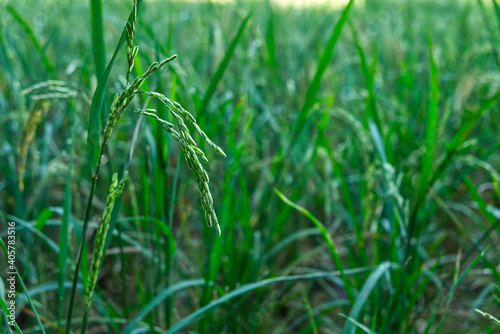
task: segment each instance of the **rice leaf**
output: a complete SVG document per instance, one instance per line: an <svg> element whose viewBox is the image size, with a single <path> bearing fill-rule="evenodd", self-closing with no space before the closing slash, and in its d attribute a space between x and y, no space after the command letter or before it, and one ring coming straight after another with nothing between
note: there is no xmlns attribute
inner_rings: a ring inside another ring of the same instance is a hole
<svg viewBox="0 0 500 334"><path fill-rule="evenodd" d="M429 185L434 159L437 136L438 107L439 103L439 87L438 82L437 67L434 59L432 47L432 41L429 33L428 37L430 65L430 77L429 102L427 120L427 129L425 143L425 154L423 160L423 165L420 173L417 194L417 204L421 202L427 191Z"/></svg>
<svg viewBox="0 0 500 334"><path fill-rule="evenodd" d="M297 136L301 131L309 115L310 111L316 102L316 97L321 85L322 78L332 58L335 47L343 27L347 20L350 11L355 0L350 0L341 15L339 20L334 27L330 36L329 40L321 57L314 76L308 87L303 105L295 123L293 134L292 138Z"/></svg>
<svg viewBox="0 0 500 334"><path fill-rule="evenodd" d="M57 278L58 282L58 322L59 326L63 326L61 322L63 314L65 295L65 290L64 283L66 279L69 244L68 242L69 236L69 225L71 214L72 202L71 191L73 168L74 144L76 133L76 128L74 124L75 120L75 110L70 110L71 114L72 124L70 132L71 132L71 139L69 145L69 155L68 172L66 178L66 182L63 206L63 214L61 224L59 240L60 250L58 256L58 274Z"/></svg>
<svg viewBox="0 0 500 334"><path fill-rule="evenodd" d="M244 284L212 302L199 309L177 322L172 327L167 330L165 334L173 334L178 332L182 329L187 326L200 317L204 315L209 311L230 300L241 295L248 293L260 288L279 283L296 281L301 280L308 280L331 277L335 277L341 275L340 271L334 271L332 272L318 272L310 274L297 275L283 276L267 279L261 281ZM345 270L344 275L350 275L365 272L368 268L358 268L354 269ZM123 333L126 334L130 332L130 331Z"/></svg>
<svg viewBox="0 0 500 334"><path fill-rule="evenodd" d="M132 332L137 324L158 305L165 299L176 292L190 287L200 286L206 283L203 279L192 279L190 280L184 280L171 285L165 289L156 292L155 296L147 303L143 306L137 315L129 322L127 327L120 333L124 334L128 334Z"/></svg>
<svg viewBox="0 0 500 334"><path fill-rule="evenodd" d="M365 304L368 300L368 298L371 293L380 279L385 273L391 269L392 265L390 262L384 262L377 266L376 268L370 275L357 295L356 300L348 316L349 321L346 324L343 331L343 334L350 334L354 333L357 326L355 322L357 321L363 309Z"/></svg>
<svg viewBox="0 0 500 334"><path fill-rule="evenodd" d="M99 83L103 74L105 71L106 63L105 50L105 46L103 36L102 8L101 0L90 0L91 13L92 29L92 44L94 59L96 70L96 76ZM104 103L103 110L101 117L101 121L105 121L107 118L107 111L105 107L106 103L105 99L103 102ZM106 95L106 90L104 90L104 95Z"/></svg>
<svg viewBox="0 0 500 334"><path fill-rule="evenodd" d="M43 325L40 319L37 311L34 305L22 278L18 270L16 265L14 263L14 269L16 273L17 277L17 282L19 282L27 298L34 315L37 322L40 328L41 333L44 334L46 333ZM7 248L1 237L0 240L0 246L7 257L8 257L8 253ZM0 300L2 303L2 307L6 313L7 315L8 313L7 308L5 303L3 300L3 295L2 297L1 295ZM21 333L17 326L16 324L16 330Z"/></svg>
<svg viewBox="0 0 500 334"><path fill-rule="evenodd" d="M100 141L100 125L103 105L106 91L106 87L109 80L110 74L119 51L125 42L126 38L127 25L125 25L118 43L112 57L103 74L94 93L92 100L89 118L89 125L87 139L89 164L93 173L94 169L95 170L98 160ZM135 13L133 9L129 16L128 22L133 18ZM138 9L141 5L143 0L138 0Z"/></svg>
<svg viewBox="0 0 500 334"><path fill-rule="evenodd" d="M226 51L223 59L219 65L214 75L211 80L208 88L206 92L199 108L198 109L198 117L200 121L202 120L207 108L208 104L214 93L216 88L224 73L232 57L237 45L243 34L245 27L248 22L250 18L251 14L248 14L241 23L237 32Z"/></svg>
<svg viewBox="0 0 500 334"><path fill-rule="evenodd" d="M6 315L9 321L12 321L15 328L17 332L21 334L23 333L19 327L16 321L14 320L10 317L8 308L4 300L3 301L3 296L0 296L0 307L2 308ZM6 325L11 333L9 324Z"/></svg>
<svg viewBox="0 0 500 334"><path fill-rule="evenodd" d="M326 242L328 246L333 260L335 264L340 272L340 275L344 283L346 291L352 303L354 300L354 296L349 281L345 275L343 265L332 238L324 225L306 209L296 204L289 200L286 196L276 189L274 189L275 192L280 198L283 202L301 213L311 220L321 233L325 242Z"/></svg>
<svg viewBox="0 0 500 334"><path fill-rule="evenodd" d="M41 42L36 35L32 27L27 20L24 19L21 15L12 5L8 4L6 7L6 9L25 31L32 43L36 50L41 56L45 67L52 77L55 77L55 69L54 65L50 59L45 53L45 49Z"/></svg>
<svg viewBox="0 0 500 334"><path fill-rule="evenodd" d="M314 334L318 334L317 325L313 314L311 308L311 304L310 306L309 300L307 296L306 291L304 288L302 291L302 295L304 303L305 304L309 320L311 325L312 333Z"/></svg>

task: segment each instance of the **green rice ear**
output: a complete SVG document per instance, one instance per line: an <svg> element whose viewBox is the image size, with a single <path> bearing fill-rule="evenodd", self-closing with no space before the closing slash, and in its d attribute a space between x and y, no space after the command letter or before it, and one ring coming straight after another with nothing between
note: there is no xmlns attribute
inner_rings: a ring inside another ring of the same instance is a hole
<svg viewBox="0 0 500 334"><path fill-rule="evenodd" d="M128 172L126 172L123 179L118 184L118 178L117 173L113 174L105 209L96 234L96 238L94 244L93 256L91 264L91 267L85 293L84 327L86 328L86 325L92 301L93 292L94 292L98 277L102 262L104 248L110 221L115 201L122 193L128 176Z"/></svg>

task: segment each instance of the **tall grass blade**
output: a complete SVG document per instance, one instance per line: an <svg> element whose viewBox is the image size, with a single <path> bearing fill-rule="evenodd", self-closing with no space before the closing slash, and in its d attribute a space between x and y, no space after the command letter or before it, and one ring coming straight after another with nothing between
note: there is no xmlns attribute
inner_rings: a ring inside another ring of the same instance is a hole
<svg viewBox="0 0 500 334"><path fill-rule="evenodd" d="M59 252L59 246L50 238L46 235L40 231L31 223L17 217L0 211L0 214L9 220L13 221L17 224L16 229L20 231L20 227L25 229L32 233L46 243L49 249L53 250L57 255Z"/></svg>
<svg viewBox="0 0 500 334"><path fill-rule="evenodd" d="M380 279L393 265L389 262L384 262L378 266L370 275L357 295L356 300L348 316L349 320L343 330L343 334L351 334L355 332L356 326L355 320L357 321L365 304L368 300L368 298L374 288Z"/></svg>
<svg viewBox="0 0 500 334"><path fill-rule="evenodd" d="M471 118L467 121L463 123L459 130L450 142L448 146L448 151L453 151L457 150L459 146L463 143L472 130L482 117L486 111L488 111L500 97L500 91L497 91L494 95L486 100L477 110L473 112Z"/></svg>
<svg viewBox="0 0 500 334"><path fill-rule="evenodd" d="M45 67L52 77L55 77L55 68L52 62L45 52L44 48L42 44L36 35L32 27L21 15L12 5L8 4L6 7L7 10L12 16L21 26L25 31L32 43L36 50L41 56Z"/></svg>
<svg viewBox="0 0 500 334"><path fill-rule="evenodd" d="M4 300L3 301L3 296L0 296L0 307L2 308L6 315L9 321L11 321L15 328L17 332L21 334L23 333L19 327L16 321L10 317L8 308ZM13 332L10 330L10 326L11 326L8 322L6 325L9 330L9 332Z"/></svg>
<svg viewBox="0 0 500 334"><path fill-rule="evenodd" d="M224 73L232 57L237 45L243 34L245 28L250 18L251 14L248 14L241 23L237 32L226 51L223 59L219 65L216 72L212 78L199 108L197 118L198 116L201 121L206 111L208 104L214 93L216 88Z"/></svg>
<svg viewBox="0 0 500 334"><path fill-rule="evenodd" d="M315 217L306 209L296 204L291 201L283 194L276 189L274 189L275 192L280 198L283 202L301 213L311 220L315 225L321 233L324 240L327 244L329 248L332 258L339 271L345 286L346 292L352 303L355 300L352 289L348 280L344 272L344 268L342 262L334 244L333 240L325 226Z"/></svg>
<svg viewBox="0 0 500 334"><path fill-rule="evenodd" d="M37 322L40 328L41 333L44 334L46 333L43 325L38 314L26 287L22 278L18 270L16 265L14 265L14 270L16 273L19 282L23 290ZM1 238L0 239L0 246L7 257L8 257L8 253L7 248L5 244ZM3 301L3 296L1 296L0 300ZM8 314L6 309L3 310Z"/></svg>
<svg viewBox="0 0 500 334"><path fill-rule="evenodd" d="M460 128L447 145L445 145L446 151L445 156L444 156L433 174L428 186L431 187L442 175L448 166L454 156L465 141L472 130L483 116L485 112L489 110L496 102L500 97L500 91L497 91L494 95L482 103L478 109L472 112L472 115L469 120L463 122ZM487 154L483 159L490 154L496 151L497 147L496 145L492 147L492 151Z"/></svg>
<svg viewBox="0 0 500 334"><path fill-rule="evenodd" d="M58 258L58 298L59 296L58 305L58 323L60 329L62 326L61 321L63 314L65 295L65 288L64 283L66 279L68 254L69 246L68 241L69 225L71 214L72 202L71 191L73 167L74 145L76 132L75 121L75 112L73 109L71 116L72 121L71 122L71 138L69 146L69 154L68 173L66 178L66 182L63 206L63 213L60 231L59 243L60 247Z"/></svg>
<svg viewBox="0 0 500 334"><path fill-rule="evenodd" d="M495 37L494 30L490 23L487 10L484 5L482 1L483 0L477 0L477 2L480 8L482 16L483 22L482 22L485 26L489 34L489 36L491 47L491 54L497 67L500 69L500 63L498 45L497 40L499 40ZM493 3L496 10L497 8L496 2L493 0Z"/></svg>
<svg viewBox="0 0 500 334"><path fill-rule="evenodd" d="M266 31L266 44L268 53L268 57L267 61L269 67L274 68L276 65L275 39L274 26L274 18L273 9L270 0L267 0L266 2L268 13L268 17Z"/></svg>
<svg viewBox="0 0 500 334"><path fill-rule="evenodd" d="M488 223L489 227L485 233L479 238L474 246L477 249L486 237L491 236L491 234L495 228L500 236L500 230L499 226L500 220L489 210L486 202L481 196L473 182L467 177L464 180L464 181L471 196L478 206L479 210ZM492 272L498 272L494 267Z"/></svg>
<svg viewBox="0 0 500 334"><path fill-rule="evenodd" d="M312 331L313 334L318 334L318 331L316 322L314 316L312 312L310 303L307 296L306 291L304 288L302 291L302 295L304 303L306 307L306 309L310 323L310 324Z"/></svg>
<svg viewBox="0 0 500 334"><path fill-rule="evenodd" d="M157 291L155 296L147 303L146 303L135 317L135 318L131 320L126 328L122 332L122 334L128 334L132 332L137 324L158 305L164 300L176 292L190 287L200 286L206 283L203 279L192 279L190 280L185 280L171 285L165 289L160 291Z"/></svg>
<svg viewBox="0 0 500 334"><path fill-rule="evenodd" d="M425 143L425 154L423 160L423 165L420 173L417 194L417 199L416 204L419 205L423 200L430 182L430 178L434 161L435 149L437 145L437 128L439 97L439 91L437 69L433 54L432 41L429 33L428 37L430 65L430 77L429 102L427 120L427 129ZM410 226L410 236L412 232L412 226Z"/></svg>
<svg viewBox="0 0 500 334"><path fill-rule="evenodd" d="M496 0L492 0L493 5L494 7L497 20L497 21L499 25L499 29L500 27L500 7L497 2Z"/></svg>
<svg viewBox="0 0 500 334"><path fill-rule="evenodd" d="M103 74L94 93L92 100L90 113L88 133L87 137L88 153L89 164L92 171L96 168L99 153L100 139L100 126L102 115L102 110L105 96L106 88L110 75L112 69L119 51L125 42L126 38L127 25L125 25L118 43L112 57ZM128 23L134 16L136 11L132 10L127 21ZM140 7L143 0L138 0L137 11Z"/></svg>
<svg viewBox="0 0 500 334"><path fill-rule="evenodd" d="M343 11L339 20L335 25L324 51L321 57L313 79L309 85L306 94L304 102L295 124L292 138L295 138L301 131L308 116L310 111L316 102L316 97L321 85L322 78L332 58L335 46L338 40L343 27L347 20L350 11L355 0L350 0L349 2Z"/></svg>
<svg viewBox="0 0 500 334"><path fill-rule="evenodd" d="M95 67L96 69L96 76L99 83L103 74L104 74L106 66L105 47L103 36L102 6L101 0L90 0L91 13L92 33L92 43ZM107 118L107 111L105 107L106 104L104 99L103 111L101 115L101 121L105 121ZM107 90L104 90L104 95L106 95L105 92Z"/></svg>
<svg viewBox="0 0 500 334"><path fill-rule="evenodd" d="M468 273L472 268L474 268L477 263L484 257L485 251L483 251L474 259L460 276L455 281L447 293L444 299L445 305L445 310L449 309L450 303L456 288L458 285ZM432 314L428 322L425 332L425 334L429 333L430 330L434 322L437 315L437 309ZM440 326L439 324L435 330L437 334Z"/></svg>
<svg viewBox="0 0 500 334"><path fill-rule="evenodd" d="M377 333L369 329L369 328L362 324L358 321L352 318L341 313L339 314L344 317L348 320L348 321L353 323L355 326L363 331L368 334L377 334Z"/></svg>
<svg viewBox="0 0 500 334"><path fill-rule="evenodd" d="M244 284L212 302L197 310L188 316L182 319L165 332L168 334L178 333L182 329L211 310L228 301L243 294L254 291L254 290L274 284L286 282L291 282L301 280L310 280L322 278L333 277L341 275L340 271L335 271L331 272L319 272L310 274L283 276L267 279L261 281ZM349 275L361 273L367 271L367 268L358 268L354 269L349 269L344 271L344 275Z"/></svg>
<svg viewBox="0 0 500 334"><path fill-rule="evenodd" d="M368 65L364 51L359 40L358 35L356 29L353 24L350 24L351 30L358 54L360 59L361 67L364 76L365 84L368 94L366 101L366 109L365 120L373 120L379 129L382 129L375 102L374 84L375 76L375 67L377 58L376 55L378 55L374 51L372 67Z"/></svg>

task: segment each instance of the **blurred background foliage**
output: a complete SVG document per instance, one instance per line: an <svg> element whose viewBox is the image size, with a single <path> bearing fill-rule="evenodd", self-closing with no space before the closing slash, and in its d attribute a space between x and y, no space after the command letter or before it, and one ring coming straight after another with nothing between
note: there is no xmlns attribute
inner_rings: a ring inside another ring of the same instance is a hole
<svg viewBox="0 0 500 334"><path fill-rule="evenodd" d="M186 169L178 144L155 123L128 112L117 126L104 157L88 236L91 241L104 207L112 172L131 171L124 193L114 212L115 227L98 284L96 305L88 329L97 333L136 330L162 332L176 324L201 333L362 333L474 333L491 331L493 324L473 311L477 308L498 316L500 239L499 110L500 73L499 44L500 13L494 1L409 1L377 0L354 4L322 75L318 92L309 108L307 94L343 7L315 6L282 6L267 2L211 2L145 1L139 11L136 40L141 49L134 69L139 75L152 63L178 53L179 57L145 85L175 99L196 116L201 127L229 156L223 160L207 149L211 187L222 230L221 238L206 226L193 172ZM58 286L71 280L91 176L87 151L90 102L98 81L92 43L91 9L86 1L22 0L0 3L0 210L2 231L9 220L18 223L17 262L47 331L56 332L64 316L68 291L58 292ZM103 37L106 64L112 56L131 7L131 1L102 1ZM329 232L348 279L337 276L314 278L307 275L339 270L316 224L276 196L275 187L295 204L307 209ZM120 51L107 88L106 107L126 84L126 54ZM306 275L301 279L264 284L204 311L203 307L251 283L293 275ZM29 306L18 309L18 322L27 333L39 331ZM22 189L18 176L23 164L20 146L29 131L34 135L27 150ZM160 116L169 119L163 106L143 98L133 106L155 108ZM33 92L26 88L48 80L62 81ZM61 227L67 222L69 240L61 244ZM247 14L251 15L240 36L236 33ZM61 263L59 253L64 247L70 255ZM82 279L85 284L88 259L84 257ZM17 305L26 304L20 292ZM195 320L187 317L202 309ZM67 274L58 280L63 266ZM216 89L206 98L211 85Z"/></svg>

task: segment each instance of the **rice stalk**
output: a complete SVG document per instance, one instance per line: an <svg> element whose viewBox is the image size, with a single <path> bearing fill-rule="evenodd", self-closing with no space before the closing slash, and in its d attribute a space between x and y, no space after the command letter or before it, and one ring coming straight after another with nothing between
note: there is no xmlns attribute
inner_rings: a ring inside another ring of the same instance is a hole
<svg viewBox="0 0 500 334"><path fill-rule="evenodd" d="M134 64L134 60L139 50L139 46L135 46L135 26L137 18L137 14L138 6L137 0L134 1L131 20L127 22L126 27L126 32L127 54L128 65L126 77L128 82L130 74L133 68Z"/></svg>
<svg viewBox="0 0 500 334"><path fill-rule="evenodd" d="M83 255L92 204L102 159L104 155L108 141L117 123L123 115L144 82L152 73L162 68L171 61L177 58L176 54L160 62L153 62L142 75L137 77L128 86L128 77L132 68L133 62L139 48L134 46L135 26L139 1L134 0L134 8L125 28L125 33L127 44L127 56L129 64L127 71L127 88L120 93L115 95L99 147L99 152L95 161L90 190L83 222L82 237L80 244L73 278L69 309L66 326L66 333L70 332L79 272ZM185 122L193 126L202 137L220 154L225 156L224 152L208 138L206 134L199 128L194 117L179 104L166 98L162 94L148 91L147 95L155 96L166 105L170 104L182 117L178 115L169 107L177 122L180 132L169 131L181 144L186 155L186 159L189 168L195 167L199 188L202 195L202 203L206 213L206 218L209 225L215 225L219 236L221 232L213 206L213 202L208 185L208 176L198 159L199 155L204 161L208 161L201 150L197 147L186 126ZM173 128L166 120L162 126L169 129ZM94 99L100 99L95 94L92 104L94 106Z"/></svg>
<svg viewBox="0 0 500 334"><path fill-rule="evenodd" d="M210 191L208 174L201 163L199 159L208 164L208 160L204 152L199 148L189 132L187 124L195 129L216 152L223 157L227 157L222 149L210 140L198 125L195 118L177 102L171 100L162 94L155 92L139 92L149 96L158 98L167 108L173 116L179 131L174 130L175 125L159 117L154 109L136 110L132 111L144 116L152 118L159 122L164 129L171 134L174 139L179 142L184 153L186 162L189 169L194 169L196 174L198 187L201 197L202 204L205 212L205 216L208 226L214 226L219 236L221 235L221 231L215 211L213 207L213 199Z"/></svg>
<svg viewBox="0 0 500 334"><path fill-rule="evenodd" d="M85 306L83 320L83 324L81 330L81 334L85 333L87 326L89 313L91 306L93 293L97 282L99 272L101 267L103 255L103 251L105 244L107 233L109 228L109 224L115 201L121 194L128 176L128 172L126 172L123 179L118 184L118 178L117 173L114 173L106 203L106 207L102 217L102 219L97 230L94 246L93 256L90 269L88 281L85 292Z"/></svg>
<svg viewBox="0 0 500 334"><path fill-rule="evenodd" d="M132 82L128 89L124 90L121 94L116 94L105 126L103 137L100 144L99 152L94 171L91 180L91 188L86 207L85 216L83 222L82 238L80 243L72 285L68 315L66 326L66 332L70 332L73 311L79 272L86 241L86 234L89 222L91 209L96 188L98 176L102 159L106 150L107 144L115 126L123 115L127 107L133 99L136 93L144 82L151 74L164 66L178 56L174 55L159 63L157 62L151 64L147 71Z"/></svg>

